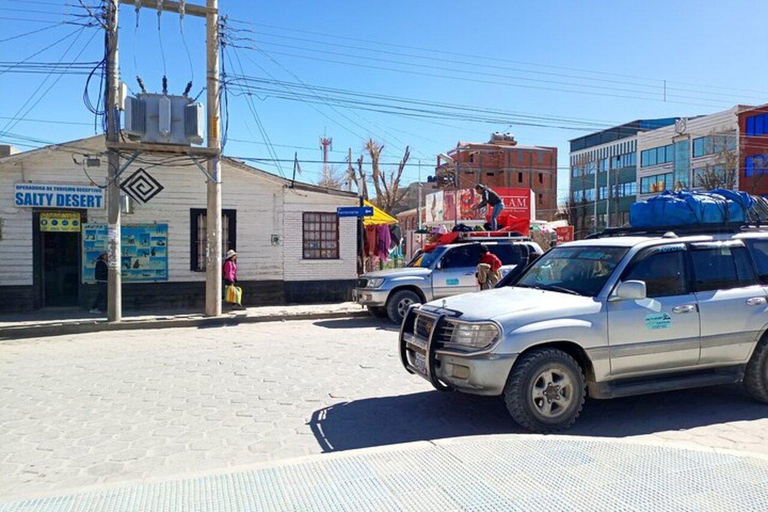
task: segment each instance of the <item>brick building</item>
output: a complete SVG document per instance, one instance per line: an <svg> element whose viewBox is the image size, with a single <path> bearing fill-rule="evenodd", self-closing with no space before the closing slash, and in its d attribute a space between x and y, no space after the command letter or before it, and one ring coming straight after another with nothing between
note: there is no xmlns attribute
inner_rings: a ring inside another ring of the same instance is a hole
<svg viewBox="0 0 768 512"><path fill-rule="evenodd" d="M749 193L763 196L768 195L768 104L743 110L738 113L739 153L739 179L740 189Z"/></svg>
<svg viewBox="0 0 768 512"><path fill-rule="evenodd" d="M537 219L552 221L557 213L557 147L529 146L519 145L511 134L494 133L488 143L460 142L448 154L458 165L458 188L470 188L479 183L492 187L529 188L533 190L536 205ZM453 177L456 172L456 164L438 160L435 174L438 182L448 186L453 186Z"/></svg>

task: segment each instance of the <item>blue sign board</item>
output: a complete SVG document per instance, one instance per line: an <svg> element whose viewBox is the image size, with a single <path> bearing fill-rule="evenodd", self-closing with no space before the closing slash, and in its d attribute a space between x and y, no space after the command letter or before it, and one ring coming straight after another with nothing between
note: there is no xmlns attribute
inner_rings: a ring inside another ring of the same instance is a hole
<svg viewBox="0 0 768 512"><path fill-rule="evenodd" d="M100 209L105 207L104 192L101 188L94 186L66 185L26 183L16 183L14 193L14 204L18 207L60 208Z"/></svg>
<svg viewBox="0 0 768 512"><path fill-rule="evenodd" d="M121 232L121 271L122 279L127 282L151 282L168 281L168 224L164 223L148 224L123 225ZM82 225L82 279L84 283L95 282L95 263L100 254L108 250L108 228L107 224L91 223Z"/></svg>
<svg viewBox="0 0 768 512"><path fill-rule="evenodd" d="M340 217L367 217L373 215L373 207L367 206L362 207L337 207L337 215Z"/></svg>

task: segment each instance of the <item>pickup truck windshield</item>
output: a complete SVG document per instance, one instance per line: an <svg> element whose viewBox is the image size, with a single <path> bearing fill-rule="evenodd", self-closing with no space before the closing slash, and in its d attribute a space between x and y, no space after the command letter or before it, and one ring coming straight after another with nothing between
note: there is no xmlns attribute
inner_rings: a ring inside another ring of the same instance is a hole
<svg viewBox="0 0 768 512"><path fill-rule="evenodd" d="M554 248L537 261L533 265L517 282L514 286L534 288L593 297L599 293L618 264L627 252L629 248L594 246L596 247L582 246L578 247L570 247Z"/></svg>

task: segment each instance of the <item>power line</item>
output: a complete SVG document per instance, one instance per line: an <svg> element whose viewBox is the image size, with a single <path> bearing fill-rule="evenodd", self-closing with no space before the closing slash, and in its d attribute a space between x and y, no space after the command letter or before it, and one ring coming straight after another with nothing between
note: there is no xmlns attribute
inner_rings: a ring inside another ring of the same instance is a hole
<svg viewBox="0 0 768 512"><path fill-rule="evenodd" d="M398 48L448 56L470 58L473 62L482 61L491 61L495 64L502 62L531 67L547 69L554 69L601 76L609 76L651 82L656 85L662 84L666 79L654 77L648 77L598 70L592 70L567 66L547 64L510 59L496 55L492 56L459 52L387 42L341 35L284 27L263 23L232 19L232 22L243 25L265 27L282 31L306 34L332 39L348 40L373 45L378 49L384 47ZM752 89L716 86L667 79L667 84L675 84L699 86L705 86L711 89L739 92L753 92L762 95L767 95L768 91ZM588 76L583 79L590 79Z"/></svg>

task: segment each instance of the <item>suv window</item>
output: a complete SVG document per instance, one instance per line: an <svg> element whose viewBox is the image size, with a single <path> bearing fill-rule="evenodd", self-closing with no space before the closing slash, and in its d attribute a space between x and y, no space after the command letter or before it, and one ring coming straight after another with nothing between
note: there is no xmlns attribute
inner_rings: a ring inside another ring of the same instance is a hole
<svg viewBox="0 0 768 512"><path fill-rule="evenodd" d="M649 249L640 253L633 262L622 280L639 280L646 282L647 294L649 298L680 295L688 293L684 246L667 247Z"/></svg>
<svg viewBox="0 0 768 512"><path fill-rule="evenodd" d="M756 284L756 279L747 252L745 248L736 246L703 244L699 246L693 244L691 253L696 282L696 291L706 291L737 288Z"/></svg>
<svg viewBox="0 0 768 512"><path fill-rule="evenodd" d="M473 244L474 245L466 245L453 248L448 251L443 258L442 263L443 268L475 267L478 263L480 258L479 247Z"/></svg>
<svg viewBox="0 0 768 512"><path fill-rule="evenodd" d="M768 240L746 240L747 245L749 248L755 265L757 270L759 281L762 284L768 284Z"/></svg>
<svg viewBox="0 0 768 512"><path fill-rule="evenodd" d="M486 245L490 252L498 257L501 261L503 265L516 265L520 263L522 259L524 246L506 243L500 243L498 244L492 244Z"/></svg>

